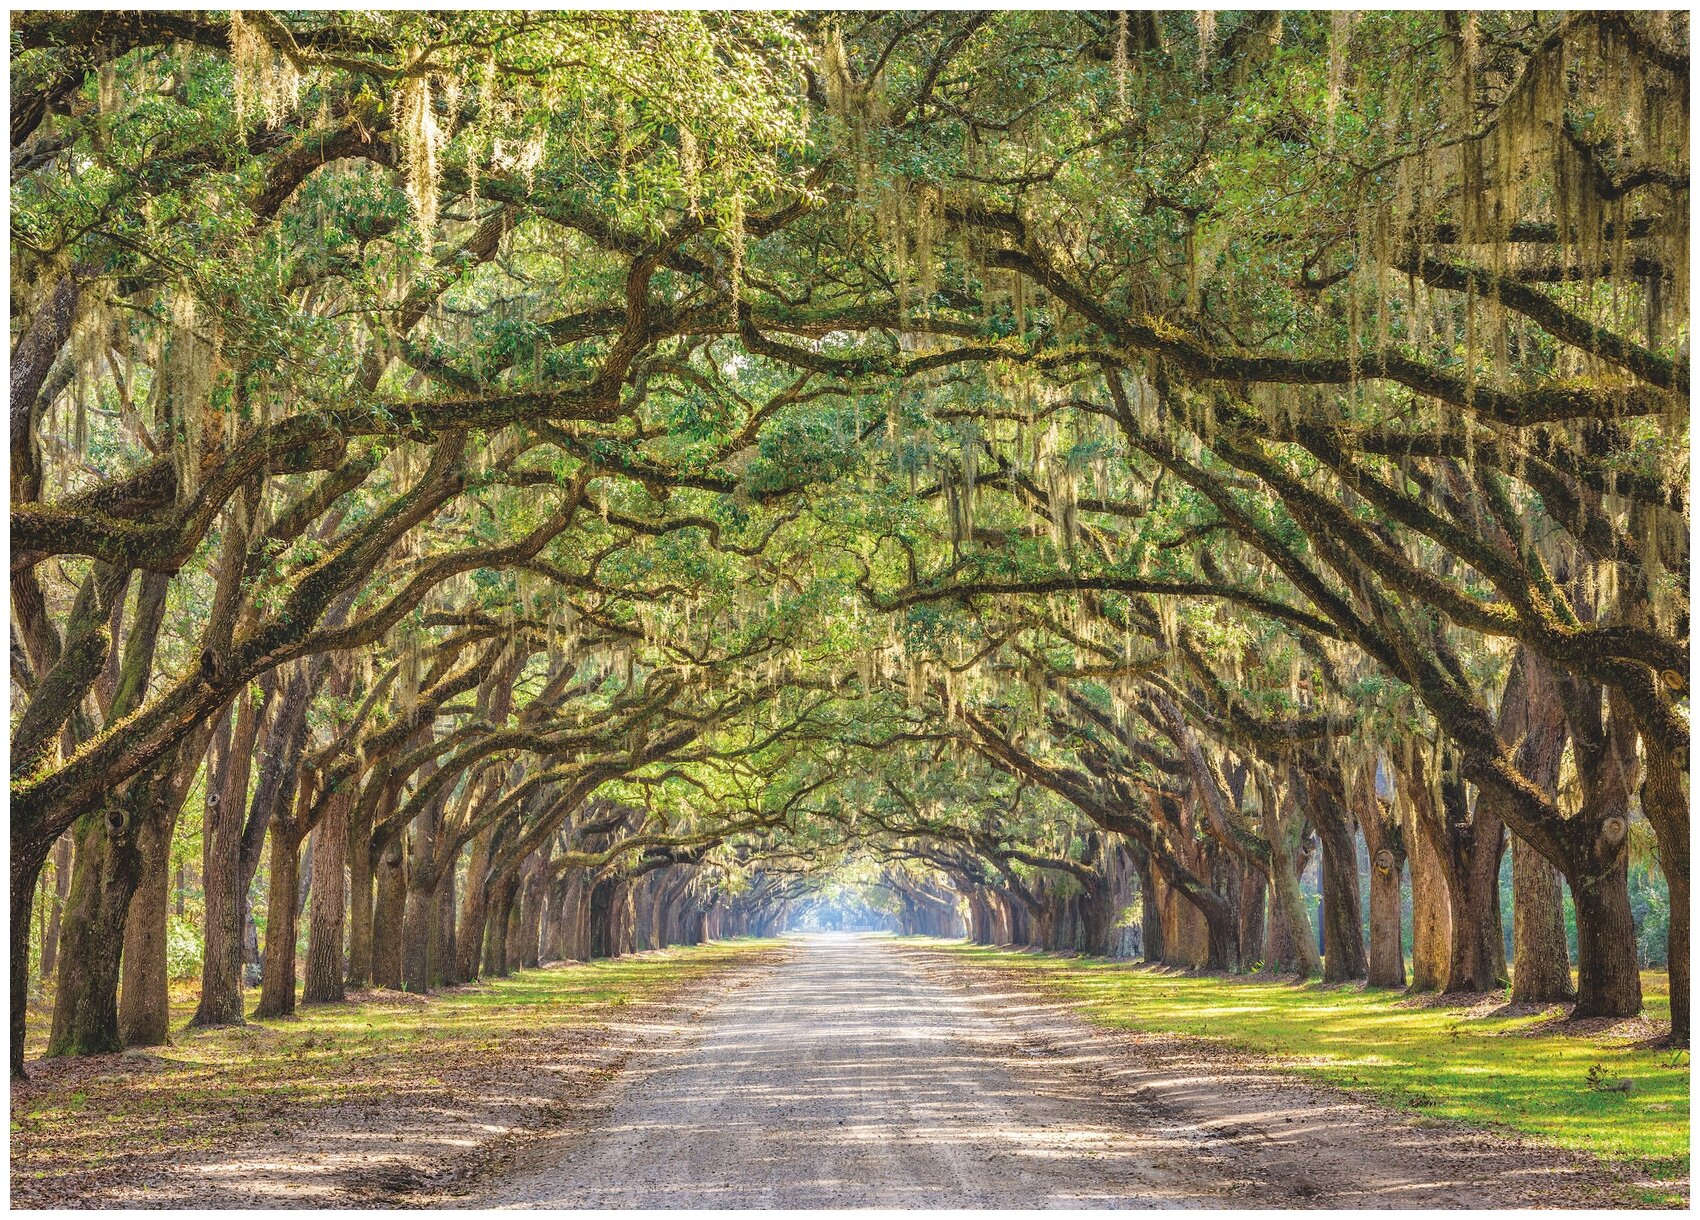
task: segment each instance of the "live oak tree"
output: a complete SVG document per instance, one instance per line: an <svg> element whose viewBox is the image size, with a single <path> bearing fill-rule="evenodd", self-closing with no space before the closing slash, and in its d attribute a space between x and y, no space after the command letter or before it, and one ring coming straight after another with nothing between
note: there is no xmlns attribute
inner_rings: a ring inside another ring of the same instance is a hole
<svg viewBox="0 0 1700 1220"><path fill-rule="evenodd" d="M261 1016L295 1007L299 910L307 912L306 1002L372 983L422 990L544 960L779 926L834 877L855 877L909 929L1111 952L1136 899L1144 954L1180 963L1407 984L1399 911L1407 872L1415 914L1413 985L1569 999L1564 894L1576 911L1578 1016L1641 1010L1627 861L1650 844L1669 891L1673 1038L1687 1039L1687 21L1679 14L29 13L13 20L12 1066L22 1070L34 896L56 844L74 844L55 964L53 1054L164 1041L167 872L185 807L203 822L202 1024L244 1020L244 932L265 879ZM1505 960L1498 875L1511 852L1513 968Z"/></svg>

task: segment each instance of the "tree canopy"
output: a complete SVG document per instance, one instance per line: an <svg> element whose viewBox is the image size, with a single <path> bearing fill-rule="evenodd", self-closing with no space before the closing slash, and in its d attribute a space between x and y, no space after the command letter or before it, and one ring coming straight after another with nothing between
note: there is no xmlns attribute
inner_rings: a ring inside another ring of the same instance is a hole
<svg viewBox="0 0 1700 1220"><path fill-rule="evenodd" d="M1137 891L1146 953L1233 970L1268 966L1404 986L1399 900L1408 867L1417 984L1479 991L1506 977L1498 876L1512 846L1518 986L1570 992L1561 899L1575 907L1578 1015L1640 1010L1628 863L1652 860L1668 886L1675 1037L1686 1038L1688 834L1688 22L1680 12L174 13L17 13L12 20L12 1064L21 1066L33 896L56 842L75 839L51 1047L69 1053L162 1035L166 872L183 809L202 820L206 913L202 1017L240 1020L240 917L262 856L272 893L292 893L310 840L315 901L307 971L420 988L546 954L525 897L614 882L755 922L845 878L922 926L1103 951ZM295 903L271 904L262 1010L295 1005ZM1322 881L1322 952L1300 886L1312 855Z"/></svg>

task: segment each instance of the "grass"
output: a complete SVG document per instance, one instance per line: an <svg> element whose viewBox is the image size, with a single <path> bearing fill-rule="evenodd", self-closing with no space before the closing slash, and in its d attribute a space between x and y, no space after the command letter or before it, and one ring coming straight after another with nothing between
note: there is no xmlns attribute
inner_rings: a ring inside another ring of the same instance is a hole
<svg viewBox="0 0 1700 1220"><path fill-rule="evenodd" d="M1368 1094L1399 1109L1432 1117L1510 1128L1556 1146L1624 1163L1653 1181L1687 1178L1689 1157L1689 1058L1687 1052L1643 1048L1622 1037L1571 1034L1545 1016L1469 1016L1461 1007L1408 1005L1400 994L1347 987L1174 974L1105 960L1059 958L941 941L938 947L967 963L1016 971L1056 996L1081 1003L1082 1015L1104 1027L1214 1039L1226 1047L1268 1055L1284 1070ZM1648 971L1643 978L1648 1018L1669 1020L1668 978ZM1623 1079L1634 1082L1630 1093L1601 1091L1594 1084Z"/></svg>
<svg viewBox="0 0 1700 1220"><path fill-rule="evenodd" d="M117 1180L326 1105L428 1095L443 1090L445 1076L462 1068L558 1045L562 1027L587 1028L615 1018L630 1004L654 998L771 951L776 943L743 940L523 971L509 978L418 998L391 992L363 993L359 1002L304 1007L296 1018L208 1030L184 1030L196 999L191 989L173 994L173 1045L125 1055L30 1061L31 1080L14 1083L11 1106L12 1184L16 1203L40 1206L57 1192L112 1186Z"/></svg>

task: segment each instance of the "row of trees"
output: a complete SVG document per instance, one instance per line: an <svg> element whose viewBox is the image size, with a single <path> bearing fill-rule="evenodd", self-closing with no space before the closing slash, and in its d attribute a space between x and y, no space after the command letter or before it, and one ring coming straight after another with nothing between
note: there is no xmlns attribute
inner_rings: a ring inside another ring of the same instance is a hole
<svg viewBox="0 0 1700 1220"><path fill-rule="evenodd" d="M201 811L206 914L200 1022L242 1020L242 926L257 876L270 892L260 1013L296 1003L299 885L309 844L305 997L372 980L418 990L534 961L772 927L834 861L876 861L912 926L1106 951L1130 894L1141 893L1145 953L1237 971L1257 963L1392 986L1407 981L1397 910L1409 876L1416 985L1481 991L1506 977L1497 876L1511 851L1516 992L1605 1015L1641 1009L1626 861L1651 853L1669 887L1674 1038L1687 1038L1687 19L1665 14L1074 14L21 14L13 19L12 1065L22 1068L34 898L50 854L69 881L55 949L51 1052L84 1053L166 1038L165 929L172 843L186 806ZM1322 954L1298 889L1307 851L1320 861ZM1567 893L1579 935L1574 984L1563 936ZM1364 938L1358 841L1372 860Z"/></svg>

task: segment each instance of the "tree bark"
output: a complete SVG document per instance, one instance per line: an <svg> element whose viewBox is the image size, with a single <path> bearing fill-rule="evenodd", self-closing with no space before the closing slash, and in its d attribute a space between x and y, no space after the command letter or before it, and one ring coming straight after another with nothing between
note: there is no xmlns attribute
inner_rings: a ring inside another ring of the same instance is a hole
<svg viewBox="0 0 1700 1220"><path fill-rule="evenodd" d="M42 868L54 844L43 837L30 838L19 834L11 845L12 853L10 883L11 916L10 927L10 1073L15 1078L24 1077L25 1040L29 993L29 915L31 898Z"/></svg>
<svg viewBox="0 0 1700 1220"><path fill-rule="evenodd" d="M297 935L296 901L300 861L300 838L283 819L274 819L270 832L267 925L262 966L261 996L255 1014L259 1019L292 1015L296 1007L296 962L295 951Z"/></svg>
<svg viewBox="0 0 1700 1220"><path fill-rule="evenodd" d="M1690 1037L1689 991L1690 979L1689 943L1690 931L1690 814L1687 751L1685 746L1669 750L1643 729L1641 733L1647 767L1641 790L1643 808L1657 838L1659 863L1669 889L1670 907L1667 958L1670 982L1672 1025L1670 1040L1676 1046L1688 1046Z"/></svg>
<svg viewBox="0 0 1700 1220"><path fill-rule="evenodd" d="M1515 1003L1561 1003L1574 997L1563 908L1562 876L1556 868L1527 843L1511 834L1513 901L1513 982L1511 996ZM1502 738L1517 743L1516 759L1519 769L1547 796L1556 800L1566 736L1568 729L1562 702L1549 664L1526 648L1519 650L1517 681L1508 684L1501 711Z"/></svg>
<svg viewBox="0 0 1700 1220"><path fill-rule="evenodd" d="M444 865L442 879L438 882L437 893L436 938L437 954L433 962L432 971L433 985L452 985L461 981L455 974L457 955L457 914L455 864L452 856Z"/></svg>
<svg viewBox="0 0 1700 1220"><path fill-rule="evenodd" d="M400 989L403 983L402 932L406 902L406 887L404 856L400 836L395 836L384 848L379 858L377 873L377 895L373 913L373 983L379 987Z"/></svg>
<svg viewBox="0 0 1700 1220"><path fill-rule="evenodd" d="M1543 857L1520 839L1512 837L1514 955L1511 1000L1516 1003L1556 1003L1571 1000L1575 994L1570 971L1561 874Z"/></svg>
<svg viewBox="0 0 1700 1220"><path fill-rule="evenodd" d="M373 978L374 888L374 864L372 842L373 807L364 800L357 800L350 814L347 845L350 893L349 910L349 949L347 983L350 988L361 989L371 985Z"/></svg>
<svg viewBox="0 0 1700 1220"><path fill-rule="evenodd" d="M1407 825L1407 842L1411 845L1410 864L1413 915L1411 991L1437 992L1445 987L1448 975L1451 937L1446 875L1438 854L1429 837L1413 826Z"/></svg>
<svg viewBox="0 0 1700 1220"><path fill-rule="evenodd" d="M1370 987L1401 989L1407 985L1402 937L1401 896L1405 854L1397 819L1383 809L1378 795L1372 790L1365 799L1366 810L1360 820L1370 858L1370 938L1367 982Z"/></svg>
<svg viewBox="0 0 1700 1220"><path fill-rule="evenodd" d="M313 884L310 898L309 933L302 1003L327 1003L345 1000L345 976L343 958L346 907L345 874L350 796L340 792L329 799L325 814L313 837Z"/></svg>
<svg viewBox="0 0 1700 1220"><path fill-rule="evenodd" d="M1161 907L1148 851L1141 845L1129 843L1129 849L1132 854L1137 877L1141 903L1141 954L1145 962L1162 962L1165 956L1165 939Z"/></svg>
<svg viewBox="0 0 1700 1220"><path fill-rule="evenodd" d="M135 829L129 809L116 805L85 817L78 823L72 885L63 933L54 1013L48 1048L49 1056L99 1054L121 1049L116 1006L125 918L140 874L140 859L135 844ZM22 909L27 922L29 895L25 892ZM23 977L27 989L27 957Z"/></svg>
<svg viewBox="0 0 1700 1220"><path fill-rule="evenodd" d="M1353 819L1317 781L1307 779L1312 798L1308 806L1310 819L1321 843L1322 925L1326 948L1323 958L1323 977L1326 982L1341 982L1367 977L1367 963L1362 930L1356 847Z"/></svg>
<svg viewBox="0 0 1700 1220"><path fill-rule="evenodd" d="M72 835L66 834L60 837L53 850L54 874L53 896L47 917L40 958L40 973L43 980L52 976L56 967L63 911L69 895L72 869Z"/></svg>
<svg viewBox="0 0 1700 1220"><path fill-rule="evenodd" d="M517 884L517 876L511 869L504 873L491 876L487 882L486 916L482 964L484 973L497 977L504 977L512 973L507 951L509 927Z"/></svg>
<svg viewBox="0 0 1700 1220"><path fill-rule="evenodd" d="M528 860L522 894L519 953L515 965L520 968L535 968L540 964L541 948L541 931L545 894L544 880L546 860L535 852ZM665 930L661 929L660 934L665 945Z"/></svg>
<svg viewBox="0 0 1700 1220"><path fill-rule="evenodd" d="M402 952L402 988L410 993L423 994L430 990L430 944L433 928L438 926L435 876L418 867L410 870L403 906L404 910L401 932Z"/></svg>
<svg viewBox="0 0 1700 1220"><path fill-rule="evenodd" d="M1322 963L1299 880L1301 869L1297 862L1296 840L1304 833L1304 821L1291 813L1282 814L1271 784L1261 783L1260 798L1266 804L1269 823L1271 900L1274 911L1268 936L1270 950L1265 959L1276 970L1295 973L1303 980L1321 975Z"/></svg>
<svg viewBox="0 0 1700 1220"><path fill-rule="evenodd" d="M1634 729L1625 715L1609 702L1602 687L1566 676L1559 681L1583 795L1581 810L1566 823L1562 867L1575 905L1578 935L1578 975L1575 1017L1638 1015L1642 1004L1639 964L1627 885L1628 839L1631 799L1638 779Z"/></svg>
<svg viewBox="0 0 1700 1220"><path fill-rule="evenodd" d="M125 1046L155 1046L169 1043L169 995L166 938L171 842L176 820L175 809L159 818L146 818L136 834L139 880L125 919L119 1007L119 1034Z"/></svg>
<svg viewBox="0 0 1700 1220"><path fill-rule="evenodd" d="M472 840L461 899L461 910L457 925L456 970L458 977L464 981L475 981L479 976L484 954L484 937L487 909L487 881L492 857L491 830L484 830Z"/></svg>
<svg viewBox="0 0 1700 1220"><path fill-rule="evenodd" d="M1239 912L1239 933L1242 967L1249 968L1265 959L1267 947L1268 878L1264 871L1250 862L1239 862L1240 880L1237 904Z"/></svg>
<svg viewBox="0 0 1700 1220"><path fill-rule="evenodd" d="M242 992L244 881L241 856L245 814L253 753L263 713L262 699L249 691L238 698L234 727L222 726L215 732L209 757L209 777L203 815L203 848L204 940L201 995L191 1026L208 1026L243 1023L244 1015Z"/></svg>
<svg viewBox="0 0 1700 1220"><path fill-rule="evenodd" d="M1578 986L1573 1018L1637 1016L1642 1008L1642 996L1633 921L1627 890L1627 851L1619 844L1601 844L1601 854L1615 854L1614 862L1598 869L1588 881L1572 887L1578 926Z"/></svg>

